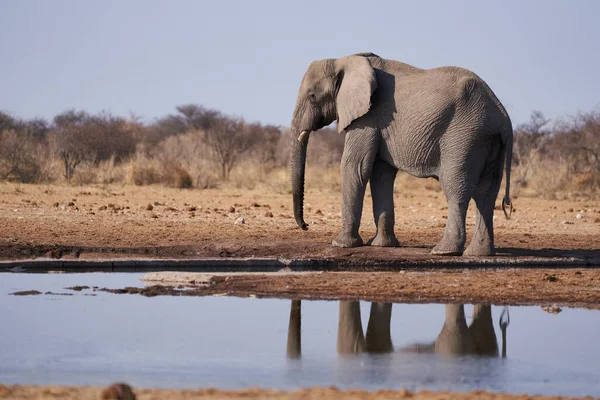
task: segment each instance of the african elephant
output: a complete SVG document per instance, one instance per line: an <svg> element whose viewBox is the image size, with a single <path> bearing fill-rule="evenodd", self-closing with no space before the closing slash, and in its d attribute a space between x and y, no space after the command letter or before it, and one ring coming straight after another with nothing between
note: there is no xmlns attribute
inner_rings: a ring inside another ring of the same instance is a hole
<svg viewBox="0 0 600 400"><path fill-rule="evenodd" d="M345 132L345 142L341 163L342 209L342 231L332 242L333 246L352 247L363 245L359 230L366 184L370 181L376 234L368 243L373 246L399 246L394 230L393 185L397 171L401 170L418 177L433 177L438 179L448 202L448 217L444 235L431 253L439 255L494 255L493 215L495 202L501 184L504 164L506 168L506 191L501 205L508 219L511 207L509 184L513 138L512 124L506 110L485 82L471 71L456 67L444 67L426 70L383 58L371 53L362 53L337 59L326 59L312 62L302 80L293 116L291 160L293 205L296 222L303 230L307 229L303 214L305 161L309 134L337 120L338 132ZM465 219L469 202L472 197L477 207L475 235L466 250Z"/></svg>

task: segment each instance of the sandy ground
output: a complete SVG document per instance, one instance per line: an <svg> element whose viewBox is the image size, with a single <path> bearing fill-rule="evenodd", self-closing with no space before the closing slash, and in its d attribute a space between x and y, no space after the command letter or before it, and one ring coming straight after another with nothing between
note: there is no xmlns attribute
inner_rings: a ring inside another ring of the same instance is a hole
<svg viewBox="0 0 600 400"><path fill-rule="evenodd" d="M398 190L395 196L396 210L396 232L402 248L375 248L366 246L353 249L333 248L330 243L340 230L340 193L334 190L325 192L307 190L306 196L305 217L311 228L305 232L298 229L293 218L291 195L274 191L234 189L222 190L181 190L158 187L111 186L81 187L7 184L0 184L0 259L30 258L43 256L62 257L102 257L143 256L179 258L188 257L217 257L266 256L296 258L321 258L370 265L384 264L403 259L445 259L430 256L429 251L442 236L447 210L443 193L430 190ZM507 221L499 210L495 214L496 245L500 257L570 257L582 260L600 257L600 201L553 201L520 197L514 200L515 210L512 218ZM367 193L361 231L365 241L374 235L371 200ZM467 222L468 232L473 228L474 214L471 206Z"/></svg>
<svg viewBox="0 0 600 400"><path fill-rule="evenodd" d="M571 399L567 397L494 394L481 391L466 393L432 392L423 391L419 392L410 392L405 390L395 391L386 390L371 392L357 390L345 391L340 391L334 388L314 388L310 389L302 389L289 392L258 389L252 389L236 391L222 391L214 389L204 389L192 391L145 389L133 390L137 400L166 400L221 399L225 400L236 399L260 399L281 400L304 399L326 399L373 400L396 399L429 400L547 400ZM0 398L17 400L24 399L72 399L85 400L108 399L131 400L134 397L118 397L110 395L106 388L90 387L64 387L48 386L44 387L0 385ZM584 399L592 399L590 396Z"/></svg>

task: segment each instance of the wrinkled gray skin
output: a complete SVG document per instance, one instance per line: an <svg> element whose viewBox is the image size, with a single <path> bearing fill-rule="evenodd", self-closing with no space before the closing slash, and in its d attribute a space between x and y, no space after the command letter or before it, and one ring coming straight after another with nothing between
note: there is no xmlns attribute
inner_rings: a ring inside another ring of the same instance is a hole
<svg viewBox="0 0 600 400"><path fill-rule="evenodd" d="M347 132L341 164L342 204L342 231L333 241L333 246L354 247L364 244L358 233L366 184L370 181L377 234L367 243L373 246L399 246L394 231L393 185L397 171L402 170L418 177L433 177L438 179L448 202L448 219L443 237L431 252L440 255L494 255L493 210L502 179L505 156L507 183L503 204L510 205L509 188L513 133L509 116L487 84L472 72L454 66L423 70L400 62L383 59L368 52L343 58L314 61L309 67L301 83L292 123L292 146L291 159L294 212L297 223L303 229L308 229L303 217L304 181L305 162L309 134L337 120L338 130ZM472 197L477 206L475 233L466 251L465 220L468 204Z"/></svg>

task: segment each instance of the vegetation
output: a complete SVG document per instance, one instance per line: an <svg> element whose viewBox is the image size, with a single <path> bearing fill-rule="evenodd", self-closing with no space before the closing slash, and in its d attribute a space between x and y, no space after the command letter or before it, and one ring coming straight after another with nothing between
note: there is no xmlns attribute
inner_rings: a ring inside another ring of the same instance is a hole
<svg viewBox="0 0 600 400"><path fill-rule="evenodd" d="M50 122L39 118L26 120L0 112L0 180L28 183L53 183L66 182L73 184L114 183L141 185L158 184L182 188L212 188L224 185L253 188L260 184L275 186L280 190L290 190L288 173L290 133L286 128L247 122L241 118L224 115L219 111L192 104L177 106L175 112L150 123L143 123L136 117L118 117L106 112L93 115L83 111L69 110L57 115ZM551 122L539 111L532 113L530 121L515 128L513 168L513 194L554 198L579 196L596 197L600 191L600 109ZM311 136L308 158L310 186L314 188L339 188L338 166L343 149L344 138L332 129L323 129ZM403 174L396 186L408 188L420 186L430 190L440 190L435 181L413 179Z"/></svg>

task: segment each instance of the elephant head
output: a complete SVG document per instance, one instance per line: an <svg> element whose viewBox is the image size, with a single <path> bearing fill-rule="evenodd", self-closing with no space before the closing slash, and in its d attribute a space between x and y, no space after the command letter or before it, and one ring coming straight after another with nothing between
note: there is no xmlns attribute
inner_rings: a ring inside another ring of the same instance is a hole
<svg viewBox="0 0 600 400"><path fill-rule="evenodd" d="M297 224L306 231L307 227L303 217L304 183L306 152L310 133L332 123L336 119L338 131L342 132L348 125L368 112L371 105L371 96L377 87L375 73L368 59L362 55L356 55L335 59L330 59L315 61L310 65L302 80L292 120L292 139L291 162L293 202L294 214Z"/></svg>

